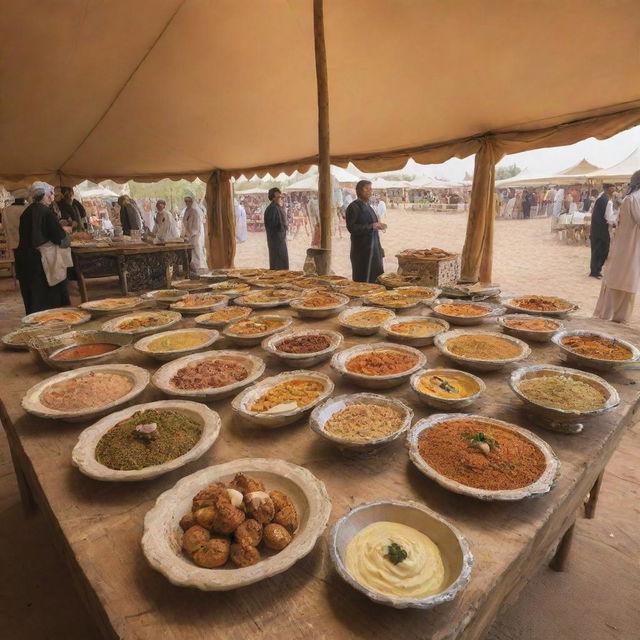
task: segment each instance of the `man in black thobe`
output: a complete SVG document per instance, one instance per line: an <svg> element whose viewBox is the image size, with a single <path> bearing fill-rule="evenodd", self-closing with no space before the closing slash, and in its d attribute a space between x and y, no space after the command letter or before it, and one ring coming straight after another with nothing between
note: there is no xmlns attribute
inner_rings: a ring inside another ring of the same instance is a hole
<svg viewBox="0 0 640 640"><path fill-rule="evenodd" d="M289 266L288 251L286 242L287 226L286 215L283 206L284 201L280 189L274 187L269 190L268 195L270 203L265 210L264 217L264 223L266 232L269 255L269 268L272 270L288 270Z"/></svg>
<svg viewBox="0 0 640 640"><path fill-rule="evenodd" d="M86 211L82 204L78 200L74 198L74 191L72 188L63 186L61 189L62 198L57 202L63 224L70 227L75 231L85 231L88 226Z"/></svg>
<svg viewBox="0 0 640 640"><path fill-rule="evenodd" d="M603 192L597 199L594 205L591 220L590 236L591 250L590 277L602 278L602 268L608 256L610 243L610 238L608 222L606 218L607 208L615 190L615 185L607 183L603 184Z"/></svg>
<svg viewBox="0 0 640 640"><path fill-rule="evenodd" d="M120 206L120 220L124 235L131 235L131 231L138 230L142 232L143 228L143 222L137 208L126 195L123 195L118 198L118 203Z"/></svg>
<svg viewBox="0 0 640 640"><path fill-rule="evenodd" d="M378 232L387 228L386 224L378 221L378 217L369 203L371 195L371 182L367 180L362 180L357 183L356 188L357 199L350 203L346 211L346 225L351 237L351 247L350 256L352 267L352 279L357 282L376 282L378 276L384 272L382 259L383 255Z"/></svg>

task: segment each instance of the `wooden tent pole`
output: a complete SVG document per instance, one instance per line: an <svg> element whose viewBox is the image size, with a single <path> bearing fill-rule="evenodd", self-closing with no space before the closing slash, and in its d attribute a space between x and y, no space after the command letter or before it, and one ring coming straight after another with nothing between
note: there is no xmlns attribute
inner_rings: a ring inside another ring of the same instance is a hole
<svg viewBox="0 0 640 640"><path fill-rule="evenodd" d="M322 265L318 265L318 272L327 273L330 269L330 255L332 240L332 203L330 161L329 104L326 49L324 31L323 6L323 0L313 0L314 42L317 88L318 110L318 133L319 167L318 193L319 197L320 229L320 239L323 256Z"/></svg>

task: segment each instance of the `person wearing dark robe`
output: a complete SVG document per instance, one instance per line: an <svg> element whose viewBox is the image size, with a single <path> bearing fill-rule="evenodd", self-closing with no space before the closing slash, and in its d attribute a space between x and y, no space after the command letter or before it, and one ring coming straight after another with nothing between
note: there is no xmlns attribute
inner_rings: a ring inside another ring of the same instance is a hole
<svg viewBox="0 0 640 640"><path fill-rule="evenodd" d="M352 279L357 282L376 282L378 276L383 273L383 254L378 232L387 228L386 224L379 221L375 211L369 203L372 189L370 181L362 180L356 184L356 191L357 199L350 203L346 211L346 225L351 237L351 247L350 256L352 267Z"/></svg>
<svg viewBox="0 0 640 640"><path fill-rule="evenodd" d="M30 189L32 201L20 217L19 232L19 244L15 251L16 276L19 281L26 314L57 307L70 306L66 279L53 286L49 286L42 264L42 257L38 247L49 242L59 246L68 246L68 238L56 216L50 207L54 197L54 187L43 182L34 182Z"/></svg>
<svg viewBox="0 0 640 640"><path fill-rule="evenodd" d="M60 214L60 218L65 226L69 226L75 231L86 231L88 224L86 211L82 204L74 197L74 192L72 188L63 186L61 189L62 196L57 203Z"/></svg>
<svg viewBox="0 0 640 640"><path fill-rule="evenodd" d="M603 193L596 199L591 217L590 238L591 250L590 277L598 278L602 278L602 268L608 256L610 244L610 238L609 227L606 215L607 213L607 208L615 190L615 185L607 183L603 184Z"/></svg>
<svg viewBox="0 0 640 640"><path fill-rule="evenodd" d="M266 232L269 256L269 269L274 270L289 270L289 264L288 251L286 241L287 227L286 215L283 206L284 200L280 189L274 187L269 190L268 195L270 203L266 208L264 214L264 224Z"/></svg>
<svg viewBox="0 0 640 640"><path fill-rule="evenodd" d="M142 232L143 228L143 222L137 207L126 195L123 195L118 198L118 203L120 206L120 220L124 235L131 235L131 230L138 230Z"/></svg>
<svg viewBox="0 0 640 640"><path fill-rule="evenodd" d="M532 194L525 188L522 194L522 205L523 219L530 219L530 214L532 203Z"/></svg>

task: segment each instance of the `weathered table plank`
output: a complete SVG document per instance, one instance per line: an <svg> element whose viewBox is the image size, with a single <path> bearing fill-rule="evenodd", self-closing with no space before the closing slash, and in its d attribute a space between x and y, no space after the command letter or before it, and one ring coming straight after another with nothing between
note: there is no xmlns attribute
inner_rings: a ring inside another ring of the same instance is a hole
<svg viewBox="0 0 640 640"><path fill-rule="evenodd" d="M608 461L638 406L637 371L603 375L621 392L621 406L589 424L581 435L562 435L543 430L524 411L506 385L511 368L483 375L488 389L472 412L511 421L531 429L552 445L562 463L559 480L551 493L538 499L516 503L484 503L447 492L420 474L411 464L401 441L369 458L347 458L301 422L276 430L260 431L233 418L228 399L210 405L222 415L223 427L219 440L202 459L158 479L142 483L101 483L84 477L70 465L70 454L83 425L41 420L24 414L19 404L25 389L53 372L41 368L26 353L5 352L1 356L6 374L0 395L6 413L2 416L14 456L35 496L52 523L52 539L58 528L63 549L90 610L107 637L158 638L256 637L259 633L290 638L382 637L431 638L481 638L505 601L512 599L551 554L556 543L573 522L584 499ZM331 524L352 506L383 497L421 501L455 523L468 539L476 561L469 586L455 601L432 611L398 610L377 606L345 584L332 569L324 535L312 553L284 574L231 593L207 593L175 587L147 565L140 547L144 516L158 495L184 476L206 466L242 457L279 457L304 466L325 482L333 503ZM568 327L597 328L638 343L640 336L629 328L585 318L569 319ZM555 346L532 344L533 353L527 362L560 364ZM430 413L415 400L407 384L387 392L406 400L420 418ZM155 369L158 365L131 350L122 360ZM275 358L252 349L266 359L268 376L283 370ZM430 364L449 365L432 346L425 349ZM330 374L336 381L336 394L359 390ZM145 402L163 398L161 393L150 387L138 401ZM377 338L361 338L345 333L345 347ZM306 323L315 327L337 327L335 319ZM193 326L193 319L184 319L182 326ZM328 362L315 369L329 372Z"/></svg>

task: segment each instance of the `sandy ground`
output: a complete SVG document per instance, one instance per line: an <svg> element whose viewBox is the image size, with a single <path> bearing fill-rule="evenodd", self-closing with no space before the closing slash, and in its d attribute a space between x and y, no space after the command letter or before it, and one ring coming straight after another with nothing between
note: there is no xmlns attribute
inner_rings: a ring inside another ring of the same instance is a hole
<svg viewBox="0 0 640 640"><path fill-rule="evenodd" d="M549 231L550 221L545 218L528 220L497 220L495 226L493 280L509 293L531 293L560 296L579 303L584 314L591 315L599 294L601 281L588 277L590 256L590 247L565 244ZM414 248L438 247L451 251L461 252L464 243L467 214L453 214L418 212L390 209L385 217L389 227L380 237L386 254L385 271L397 271L396 255L401 249ZM265 233L249 233L248 241L237 246L236 266L242 267L269 266ZM349 253L350 242L348 233L343 228L342 237L334 236L332 269L338 274L351 276ZM290 269L302 269L309 241L309 235L302 229L296 238L289 241ZM640 305L638 305L631 323L640 326Z"/></svg>
<svg viewBox="0 0 640 640"><path fill-rule="evenodd" d="M637 638L640 625L640 582L637 577L640 548L640 430L637 424L624 438L608 466L595 520L579 519L568 572L556 573L544 566L512 605L505 609L487 635L487 640L631 640ZM0 638L14 640L94 640L99 636L76 596L68 571L52 545L42 516L23 517L4 432L0 433ZM559 295L579 303L588 315L592 312L601 283L586 276L589 258L589 248L562 244L548 233L548 220L498 221L496 225L494 281L510 292L530 292ZM382 239L387 253L386 270L395 270L394 254L403 248L435 246L458 251L463 243L467 216L455 214L408 213L390 210L388 217L390 227ZM237 266L268 266L265 234L250 234L249 240L238 248ZM0 308L16 320L22 315L21 299L8 280L0 280ZM334 271L349 275L348 236L335 238ZM303 232L290 243L291 268L302 268L308 238ZM91 288L94 298L113 292L112 286ZM640 324L637 311L633 322Z"/></svg>

